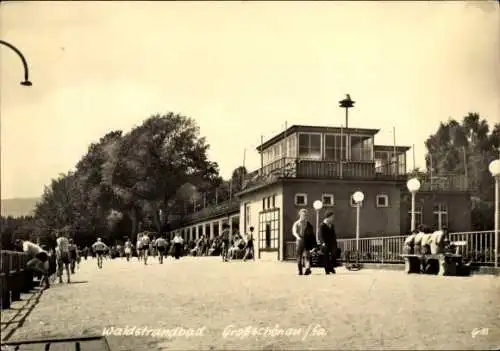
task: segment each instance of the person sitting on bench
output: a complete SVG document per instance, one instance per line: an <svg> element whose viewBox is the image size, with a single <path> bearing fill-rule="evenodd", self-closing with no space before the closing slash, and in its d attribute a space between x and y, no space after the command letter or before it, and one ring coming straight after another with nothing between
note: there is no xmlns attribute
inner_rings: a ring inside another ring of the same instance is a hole
<svg viewBox="0 0 500 351"><path fill-rule="evenodd" d="M412 254L414 253L415 237L419 232L417 229L413 231L405 240L403 248L403 253L408 254Z"/></svg>
<svg viewBox="0 0 500 351"><path fill-rule="evenodd" d="M424 234L422 235L421 244L421 254L423 255L427 255L431 253L430 245L432 237L432 231L429 229L431 228L424 228Z"/></svg>
<svg viewBox="0 0 500 351"><path fill-rule="evenodd" d="M30 259L27 263L27 268L32 270L33 272L42 276L40 283L43 288L47 290L50 286L49 277L49 257L48 252L44 250L38 245L32 242L28 241L19 241L17 245L22 245L23 252L27 253Z"/></svg>
<svg viewBox="0 0 500 351"><path fill-rule="evenodd" d="M417 254L421 254L422 249L421 246L422 239L425 233L424 234L425 229L424 225L419 225L417 231L418 229L418 233L415 235L414 242L414 253Z"/></svg>
<svg viewBox="0 0 500 351"><path fill-rule="evenodd" d="M433 233L432 236L430 244L431 254L441 254L445 253L447 246L449 246L448 232L446 227L443 227L442 230L438 230Z"/></svg>

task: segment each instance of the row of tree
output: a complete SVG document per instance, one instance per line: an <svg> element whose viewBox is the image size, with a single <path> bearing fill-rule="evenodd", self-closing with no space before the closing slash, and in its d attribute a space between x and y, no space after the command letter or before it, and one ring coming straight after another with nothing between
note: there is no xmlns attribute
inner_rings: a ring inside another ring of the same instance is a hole
<svg viewBox="0 0 500 351"><path fill-rule="evenodd" d="M219 174L218 164L209 160L206 153L209 147L204 138L199 136L199 130L194 120L177 114L169 113L165 115L154 115L126 134L121 131L110 131L96 143L90 144L88 151L76 165L75 170L67 174L61 174L46 187L41 200L36 207L34 218L20 219L26 223L23 229L12 230L14 237L24 232L43 242L54 241L56 231L65 231L82 245L89 245L98 235L112 241L126 235L133 238L139 230L163 231L168 229L168 221L217 202L227 201L233 194L239 191L246 171L243 167L236 168L230 181L224 181Z"/></svg>
<svg viewBox="0 0 500 351"><path fill-rule="evenodd" d="M76 239L80 245L89 245L98 235L112 241L126 235L133 238L139 230L166 231L169 223L203 207L226 201L240 190L247 171L244 167L237 168L229 181L224 181L219 174L218 163L208 160L207 153L209 146L204 138L199 136L199 130L194 120L177 114L169 113L165 115L154 115L126 134L121 131L113 131L104 136L97 142L90 145L88 151L76 165L75 171L61 175L47 186L33 217L2 219L2 247L6 247L16 238L32 238L47 242L54 240L55 231L64 231ZM488 170L489 162L498 157L500 133L500 124L496 124L491 132L487 122L474 113L470 113L460 122L451 119L445 123L440 124L438 130L424 142L427 149L427 168L434 174L466 174L472 191L473 199L473 228L477 230L491 229L493 225L493 183Z"/></svg>

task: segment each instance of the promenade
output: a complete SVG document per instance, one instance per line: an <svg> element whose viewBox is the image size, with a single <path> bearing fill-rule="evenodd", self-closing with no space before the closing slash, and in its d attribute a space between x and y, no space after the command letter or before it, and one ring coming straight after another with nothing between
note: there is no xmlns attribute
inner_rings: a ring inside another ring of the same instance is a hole
<svg viewBox="0 0 500 351"><path fill-rule="evenodd" d="M321 269L314 269L312 276L297 276L295 264L272 262L232 262L224 264L218 257L186 258L176 261L169 257L162 266L152 258L148 266L123 259L105 260L103 270L97 270L95 259L83 261L71 284L56 284L40 296L13 304L13 309L2 312L2 338L11 334L9 340L40 338L80 336L108 333L109 344L113 350L249 349L272 350L297 349L450 349L490 350L500 346L500 279L485 275L466 277L447 277L407 275L400 271L364 270L353 272L340 268L335 276L325 276ZM14 323L4 324L17 313L27 318L21 327Z"/></svg>

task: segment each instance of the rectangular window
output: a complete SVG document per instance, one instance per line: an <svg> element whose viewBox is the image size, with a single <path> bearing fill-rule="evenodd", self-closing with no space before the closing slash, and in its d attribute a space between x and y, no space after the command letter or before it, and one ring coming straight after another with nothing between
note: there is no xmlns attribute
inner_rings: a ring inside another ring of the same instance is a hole
<svg viewBox="0 0 500 351"><path fill-rule="evenodd" d="M276 206L276 204L275 199L276 195L273 195L272 198L272 208L275 208Z"/></svg>
<svg viewBox="0 0 500 351"><path fill-rule="evenodd" d="M403 175L406 174L406 154L404 153L398 155L398 173L399 175Z"/></svg>
<svg viewBox="0 0 500 351"><path fill-rule="evenodd" d="M373 141L373 136L364 136L350 135L350 160L355 161L372 161Z"/></svg>
<svg viewBox="0 0 500 351"><path fill-rule="evenodd" d="M334 206L334 195L332 194L323 194L322 197L322 202L324 207L330 207Z"/></svg>
<svg viewBox="0 0 500 351"><path fill-rule="evenodd" d="M317 160L321 160L322 156L321 148L321 134L303 133L299 133L299 157L303 158L307 158Z"/></svg>
<svg viewBox="0 0 500 351"><path fill-rule="evenodd" d="M298 206L307 206L307 194L302 193L298 193L296 194L295 195L295 205Z"/></svg>
<svg viewBox="0 0 500 351"><path fill-rule="evenodd" d="M415 205L415 228L417 228L421 225L423 224L423 206L422 204L417 202ZM408 222L410 225L411 227L411 207L410 210L408 212Z"/></svg>
<svg viewBox="0 0 500 351"><path fill-rule="evenodd" d="M266 200L264 197L262 200L262 210L265 210L266 208Z"/></svg>
<svg viewBox="0 0 500 351"><path fill-rule="evenodd" d="M380 194L376 196L376 207L387 207L389 206L388 195L382 194Z"/></svg>
<svg viewBox="0 0 500 351"><path fill-rule="evenodd" d="M346 159L347 151L347 136L345 135L329 134L325 134L324 138L325 160L332 161L340 161Z"/></svg>
<svg viewBox="0 0 500 351"><path fill-rule="evenodd" d="M448 227L448 211L447 204L445 203L439 203L434 206L434 212L433 210L434 218L434 224L433 222L434 228L441 231L444 226Z"/></svg>
<svg viewBox="0 0 500 351"><path fill-rule="evenodd" d="M220 223L216 222L214 224L214 237L217 237L219 234L219 224Z"/></svg>
<svg viewBox="0 0 500 351"><path fill-rule="evenodd" d="M274 210L259 214L259 249L265 249L278 250L279 246L279 209Z"/></svg>
<svg viewBox="0 0 500 351"><path fill-rule="evenodd" d="M267 209L271 208L271 197L267 197Z"/></svg>

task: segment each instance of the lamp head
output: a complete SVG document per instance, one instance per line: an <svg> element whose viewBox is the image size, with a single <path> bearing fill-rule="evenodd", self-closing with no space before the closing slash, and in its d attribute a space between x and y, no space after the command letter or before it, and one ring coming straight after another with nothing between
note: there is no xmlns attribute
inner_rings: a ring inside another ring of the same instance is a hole
<svg viewBox="0 0 500 351"><path fill-rule="evenodd" d="M421 185L419 180L417 178L413 178L407 181L407 187L410 192L413 193L417 192L420 188Z"/></svg>
<svg viewBox="0 0 500 351"><path fill-rule="evenodd" d="M315 200L313 204L313 208L317 211L321 210L323 206L322 201L318 200Z"/></svg>
<svg viewBox="0 0 500 351"><path fill-rule="evenodd" d="M31 86L33 85L31 81L27 80L24 81L20 83L20 84L24 86Z"/></svg>
<svg viewBox="0 0 500 351"><path fill-rule="evenodd" d="M497 160L493 160L489 165L489 170L493 177L497 177L500 176L500 161L498 158Z"/></svg>
<svg viewBox="0 0 500 351"><path fill-rule="evenodd" d="M355 203L359 204L364 200L364 196L363 192L359 191L357 191L352 195L352 199L353 199Z"/></svg>

